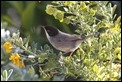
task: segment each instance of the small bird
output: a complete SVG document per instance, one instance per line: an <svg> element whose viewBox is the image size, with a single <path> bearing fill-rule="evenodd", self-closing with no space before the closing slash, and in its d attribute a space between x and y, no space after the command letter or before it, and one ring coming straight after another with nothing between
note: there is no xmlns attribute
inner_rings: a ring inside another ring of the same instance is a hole
<svg viewBox="0 0 122 82"><path fill-rule="evenodd" d="M46 36L51 45L58 50L63 51L61 52L69 53L69 54L71 58L72 53L80 46L80 42L81 43L88 38L94 36L95 34L90 35L88 36L84 36L73 34L71 34L65 33L54 27L50 26L41 26L43 27L46 34Z"/></svg>

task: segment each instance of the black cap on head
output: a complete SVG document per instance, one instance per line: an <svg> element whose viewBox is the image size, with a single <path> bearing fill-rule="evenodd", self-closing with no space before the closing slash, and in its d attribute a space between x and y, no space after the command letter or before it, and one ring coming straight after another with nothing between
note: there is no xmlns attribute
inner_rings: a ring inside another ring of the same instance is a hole
<svg viewBox="0 0 122 82"><path fill-rule="evenodd" d="M51 26L46 26L44 27L49 35L50 36L55 36L59 33L58 29L55 28Z"/></svg>

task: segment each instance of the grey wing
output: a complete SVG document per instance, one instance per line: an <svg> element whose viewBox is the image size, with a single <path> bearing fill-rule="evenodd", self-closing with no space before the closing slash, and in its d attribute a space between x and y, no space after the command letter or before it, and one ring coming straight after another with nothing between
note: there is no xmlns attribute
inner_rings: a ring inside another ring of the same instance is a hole
<svg viewBox="0 0 122 82"><path fill-rule="evenodd" d="M69 34L59 31L61 35L59 36L61 36L65 39L64 40L68 41L68 40L72 41L70 40L78 40L82 39L81 36L82 35L70 34Z"/></svg>
<svg viewBox="0 0 122 82"><path fill-rule="evenodd" d="M67 39L71 41L75 41L80 40L82 39L80 35L73 34L71 35L72 34L68 35L68 38Z"/></svg>
<svg viewBox="0 0 122 82"><path fill-rule="evenodd" d="M58 37L58 35L54 38L52 39L56 39L52 41L54 42L52 42L54 47L58 49L59 50L66 52L67 52L73 47L71 45L73 44L72 41L71 42L68 38L67 40L68 37L63 35L64 36L60 35Z"/></svg>

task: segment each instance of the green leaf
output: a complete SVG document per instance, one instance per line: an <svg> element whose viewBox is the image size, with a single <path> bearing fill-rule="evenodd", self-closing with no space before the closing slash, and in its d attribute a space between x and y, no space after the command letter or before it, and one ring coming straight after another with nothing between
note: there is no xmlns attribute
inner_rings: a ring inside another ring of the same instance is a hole
<svg viewBox="0 0 122 82"><path fill-rule="evenodd" d="M45 52L46 50L50 50L50 47L46 44L45 43L44 48Z"/></svg>
<svg viewBox="0 0 122 82"><path fill-rule="evenodd" d="M23 44L23 40L20 36L19 41L22 46Z"/></svg>
<svg viewBox="0 0 122 82"><path fill-rule="evenodd" d="M4 70L2 73L2 75L5 80L6 81L7 81L7 77L8 75L7 70Z"/></svg>
<svg viewBox="0 0 122 82"><path fill-rule="evenodd" d="M57 62L55 57L53 56L54 57L50 56L48 59L48 61L45 66L44 69L51 69L57 67L56 63L57 65L56 61Z"/></svg>
<svg viewBox="0 0 122 82"><path fill-rule="evenodd" d="M28 71L30 74L35 74L35 71L33 67L31 66Z"/></svg>
<svg viewBox="0 0 122 82"><path fill-rule="evenodd" d="M1 81L4 81L4 78L1 74Z"/></svg>
<svg viewBox="0 0 122 82"><path fill-rule="evenodd" d="M117 47L114 51L113 53L116 54L118 53L119 55L121 52L121 48L119 47Z"/></svg>
<svg viewBox="0 0 122 82"><path fill-rule="evenodd" d="M115 22L115 24L119 24L121 21L121 16L119 16Z"/></svg>
<svg viewBox="0 0 122 82"><path fill-rule="evenodd" d="M63 22L64 14L62 11L58 10L59 11L55 11L57 12L53 14L55 18L56 19L57 19L61 22Z"/></svg>
<svg viewBox="0 0 122 82"><path fill-rule="evenodd" d="M5 15L1 17L2 21L6 21L8 24L12 25L12 20L10 16L6 15Z"/></svg>
<svg viewBox="0 0 122 82"><path fill-rule="evenodd" d="M8 71L8 76L7 78L8 80L13 72L13 69L11 69Z"/></svg>
<svg viewBox="0 0 122 82"><path fill-rule="evenodd" d="M51 5L47 5L46 8L46 10L45 10L47 14L52 15L58 10Z"/></svg>
<svg viewBox="0 0 122 82"><path fill-rule="evenodd" d="M35 12L36 2L34 1L30 1L29 3L23 12L22 17L22 22L23 26L27 31L31 26L32 28L35 22L34 20Z"/></svg>
<svg viewBox="0 0 122 82"><path fill-rule="evenodd" d="M85 9L87 7L85 3L86 2L81 2L81 9Z"/></svg>
<svg viewBox="0 0 122 82"><path fill-rule="evenodd" d="M87 10L88 8L85 2L82 2L81 5L81 9L83 13L87 13Z"/></svg>
<svg viewBox="0 0 122 82"><path fill-rule="evenodd" d="M113 9L112 7L112 16L113 16L116 9L117 5L114 5Z"/></svg>
<svg viewBox="0 0 122 82"><path fill-rule="evenodd" d="M119 53L118 56L117 56L120 61L121 59L121 55Z"/></svg>
<svg viewBox="0 0 122 82"><path fill-rule="evenodd" d="M105 68L103 65L102 68L101 66L97 72L97 74L101 75L101 74L105 72L103 72Z"/></svg>
<svg viewBox="0 0 122 82"><path fill-rule="evenodd" d="M69 22L71 21L67 18L64 18L63 22L67 24L71 23Z"/></svg>
<svg viewBox="0 0 122 82"><path fill-rule="evenodd" d="M89 59L85 59L84 62L87 66L88 65L90 64L90 60Z"/></svg>
<svg viewBox="0 0 122 82"><path fill-rule="evenodd" d="M38 61L41 62L42 62L46 59L48 59L48 55L45 51L43 54L42 52L38 58Z"/></svg>
<svg viewBox="0 0 122 82"><path fill-rule="evenodd" d="M95 14L95 10L91 9L90 8L90 13L93 17Z"/></svg>
<svg viewBox="0 0 122 82"><path fill-rule="evenodd" d="M28 49L29 38L26 38L25 44L25 48Z"/></svg>
<svg viewBox="0 0 122 82"><path fill-rule="evenodd" d="M98 71L98 66L95 64L93 67L93 70L96 74Z"/></svg>

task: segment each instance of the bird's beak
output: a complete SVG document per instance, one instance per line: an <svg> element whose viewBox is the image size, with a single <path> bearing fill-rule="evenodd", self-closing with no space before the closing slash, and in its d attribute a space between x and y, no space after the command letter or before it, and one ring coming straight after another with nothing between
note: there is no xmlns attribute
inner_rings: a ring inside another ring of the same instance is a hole
<svg viewBox="0 0 122 82"><path fill-rule="evenodd" d="M44 28L45 26L40 25L40 27Z"/></svg>
<svg viewBox="0 0 122 82"><path fill-rule="evenodd" d="M46 31L45 26L40 25L40 27L44 29L45 33Z"/></svg>
<svg viewBox="0 0 122 82"><path fill-rule="evenodd" d="M40 25L41 28L45 30L43 31L47 31L45 29L45 26Z"/></svg>

